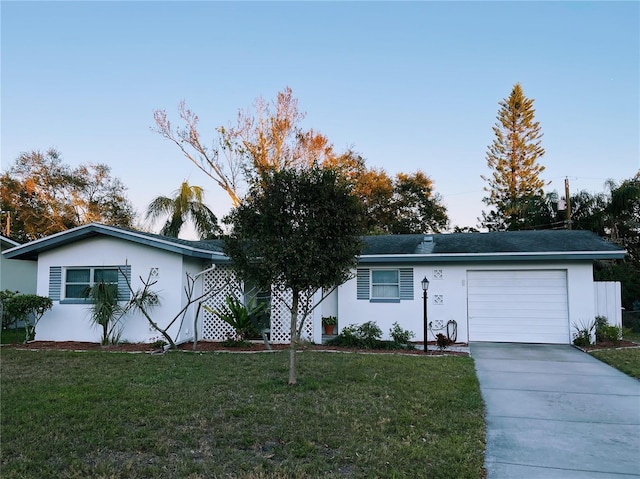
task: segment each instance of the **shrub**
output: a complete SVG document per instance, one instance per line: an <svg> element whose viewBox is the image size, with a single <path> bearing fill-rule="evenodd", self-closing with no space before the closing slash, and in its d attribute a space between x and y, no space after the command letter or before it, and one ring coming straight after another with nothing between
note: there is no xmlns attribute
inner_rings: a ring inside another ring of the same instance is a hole
<svg viewBox="0 0 640 479"><path fill-rule="evenodd" d="M595 322L596 342L608 342L612 343L617 346L620 342L623 336L624 331L622 326L615 326L608 324L607 318L603 316L597 316Z"/></svg>
<svg viewBox="0 0 640 479"><path fill-rule="evenodd" d="M363 343L363 347L368 348L373 348L377 346L379 342L382 335L382 331L375 322L371 321L362 324L358 329L358 333L359 337Z"/></svg>
<svg viewBox="0 0 640 479"><path fill-rule="evenodd" d="M611 325L607 325L602 328L601 334L603 342L610 342L617 346L622 338L623 332L621 327Z"/></svg>
<svg viewBox="0 0 640 479"><path fill-rule="evenodd" d="M353 324L343 328L339 335L327 342L327 344L336 346L372 349L381 347L381 343L380 339L382 335L381 329L377 326L375 322L370 321L358 326Z"/></svg>
<svg viewBox="0 0 640 479"><path fill-rule="evenodd" d="M603 316L596 316L594 323L595 333L596 342L601 342L605 341L604 338L605 329L609 326L607 318Z"/></svg>
<svg viewBox="0 0 640 479"><path fill-rule="evenodd" d="M381 341L382 332L375 322L370 321L358 326L353 324L344 327L338 335L327 342L327 345L342 347L366 349L387 349L391 350L408 349L414 349L413 345L399 342L407 340L414 336L412 332L402 330L396 322L391 331L396 333L393 341Z"/></svg>
<svg viewBox="0 0 640 479"><path fill-rule="evenodd" d="M155 337L157 338L152 338L149 344L150 347L154 349L163 349L168 343L161 338L159 337Z"/></svg>
<svg viewBox="0 0 640 479"><path fill-rule="evenodd" d="M442 351L447 348L451 341L448 337L441 333L436 334L436 343L440 351Z"/></svg>
<svg viewBox="0 0 640 479"><path fill-rule="evenodd" d="M415 336L413 332L408 330L403 330L397 322L394 322L393 326L390 330L390 335L394 342L401 345L407 345L411 339Z"/></svg>
<svg viewBox="0 0 640 479"><path fill-rule="evenodd" d="M575 331L573 334L573 344L577 346L582 347L591 345L591 336L596 325L594 320L594 322L586 323L580 322L580 324L573 323L572 326Z"/></svg>
<svg viewBox="0 0 640 479"><path fill-rule="evenodd" d="M13 325L20 321L24 321L26 334L25 342L35 338L35 327L45 312L51 308L53 304L51 298L30 294L25 294L13 293L9 291L4 291L1 296L1 300L3 327Z"/></svg>
<svg viewBox="0 0 640 479"><path fill-rule="evenodd" d="M8 329L16 326L17 318L12 314L10 302L18 293L9 290L0 291L0 314L2 318L2 329Z"/></svg>

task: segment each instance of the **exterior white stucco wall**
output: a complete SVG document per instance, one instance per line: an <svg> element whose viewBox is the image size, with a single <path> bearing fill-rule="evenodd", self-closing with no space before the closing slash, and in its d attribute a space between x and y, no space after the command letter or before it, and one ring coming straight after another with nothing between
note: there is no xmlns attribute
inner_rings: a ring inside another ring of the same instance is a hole
<svg viewBox="0 0 640 479"><path fill-rule="evenodd" d="M593 265L589 262L575 262L568 264L567 270L569 322L572 339L575 331L574 325L580 327L581 323L588 324L594 321L596 315L595 306L595 289L593 277Z"/></svg>
<svg viewBox="0 0 640 479"><path fill-rule="evenodd" d="M191 258L184 258L182 272L182 284L181 289L182 293L181 304L181 308L187 305L189 300L187 292L191 286L192 289L191 302L203 294L203 289L204 275L199 273L212 266L199 259ZM178 343L192 341L194 336L194 320L196 318L198 302L193 302L176 321L177 330L176 335L172 338ZM200 315L197 319L197 329L201 337L203 326L203 315L200 311ZM189 277L194 281L190 284ZM174 316L179 312L176 309Z"/></svg>
<svg viewBox="0 0 640 479"><path fill-rule="evenodd" d="M37 261L7 259L2 256L0 260L0 290L4 290L17 291L22 294L36 294L37 286Z"/></svg>
<svg viewBox="0 0 640 479"><path fill-rule="evenodd" d="M111 237L97 237L78 241L70 245L61 246L53 250L41 253L38 260L38 279L37 294L49 297L49 268L53 266L72 267L131 265L131 280L134 291L142 287L141 277L147 279L152 268L157 268L157 276L151 278L157 283L151 288L160 295L160 305L151 311L152 318L163 328L181 310L183 297L183 279L184 273L183 258L180 254L168 252L151 247ZM36 340L69 340L99 342L101 337L101 330L90 322L89 315L89 304L62 304L58 301L54 301L53 309L45 314L36 329ZM158 338L160 334L151 327L145 317L139 313L132 313L123 318L121 340L133 342L147 342ZM177 336L179 321L170 328L169 332L172 337Z"/></svg>
<svg viewBox="0 0 640 479"><path fill-rule="evenodd" d="M8 259L0 254L0 291L8 290L25 294L36 294L37 288L37 261ZM18 243L0 237L0 253L19 245Z"/></svg>
<svg viewBox="0 0 640 479"><path fill-rule="evenodd" d="M516 270L567 270L568 310L569 326L582 320L591 320L595 317L592 263L588 262L512 262L438 263L418 265L396 264L383 264L380 268L413 267L413 287L414 299L397 302L383 303L357 299L357 279L351 279L338 288L338 331L351 324L361 324L368 321L374 321L382 330L384 339L390 339L389 331L395 321L404 329L408 329L415 334L414 341L423 341L423 292L421 288L421 280L426 276L430 283L427 302L428 322L439 323L446 327L447 321L454 320L457 324L457 342L468 342L467 271ZM447 331L428 331L428 340L434 340L434 334ZM364 265L368 268L378 268L373 265Z"/></svg>

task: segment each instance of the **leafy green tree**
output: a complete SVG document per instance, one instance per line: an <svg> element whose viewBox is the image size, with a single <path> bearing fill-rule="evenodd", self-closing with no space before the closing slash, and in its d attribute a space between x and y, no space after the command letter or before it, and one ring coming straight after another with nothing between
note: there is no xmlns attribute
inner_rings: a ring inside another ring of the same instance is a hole
<svg viewBox="0 0 640 479"><path fill-rule="evenodd" d="M611 230L611 235L612 239L617 241L627 247L638 247L638 237L640 237L640 171L632 178L624 181L619 185L610 182L611 192L609 208L609 213L612 219Z"/></svg>
<svg viewBox="0 0 640 479"><path fill-rule="evenodd" d="M98 222L114 226L130 227L134 219L134 211L126 195L126 188L119 179L110 177L110 167L103 164L83 164L76 168L72 168L63 162L60 153L52 148L46 152L34 151L21 154L14 163L0 178L0 206L3 211L8 211L10 216L11 237L18 242L30 241L74 227L91 222Z"/></svg>
<svg viewBox="0 0 640 479"><path fill-rule="evenodd" d="M180 231L188 220L192 221L201 239L209 239L218 235L221 231L216 216L204 203L204 190L199 186L191 186L185 179L172 198L161 196L157 197L149 204L145 218L153 220L163 216L169 216L161 229L160 234L172 237L178 237Z"/></svg>
<svg viewBox="0 0 640 479"><path fill-rule="evenodd" d="M398 173L394 185L394 194L391 206L394 213L393 220L389 227L389 233L396 234L410 234L440 232L448 226L448 216L439 196L432 193L432 181L421 170L413 174Z"/></svg>
<svg viewBox="0 0 640 479"><path fill-rule="evenodd" d="M25 343L35 338L36 330L36 326L46 311L52 308L53 303L50 298L31 294L20 294L6 290L0 293L0 314L2 317L2 328L5 329L14 326L21 321L24 324L26 332L25 337Z"/></svg>
<svg viewBox="0 0 640 479"><path fill-rule="evenodd" d="M533 226L527 216L531 202L542 201L544 197L543 188L545 184L540 175L545 168L537 162L543 157L545 152L541 145L542 134L539 123L534 120L535 112L532 99L525 97L520 84L516 83L509 97L501 102L496 123L493 128L495 139L488 148L486 158L488 167L492 172L490 176L481 176L487 183L485 190L490 194L483 199L484 203L494 209L488 212L483 212L482 226L492 230L517 230Z"/></svg>
<svg viewBox="0 0 640 479"><path fill-rule="evenodd" d="M212 148L204 145L198 128L199 118L181 102L178 109L182 127L174 127L164 110L154 111L155 132L176 145L188 160L197 166L228 194L234 206L239 205L248 185L258 181L261 175L267 172L290 168L308 168L315 166L337 170L353 184L355 194L361 199L367 220L367 231L373 234L382 234L406 232L415 233L437 232L446 227L448 219L440 197L434 193L431 181L424 173L400 174L393 180L383 169L367 168L364 158L351 150L341 153L337 152L326 136L312 129L303 129L301 123L306 114L298 109L298 101L288 86L270 102L258 97L251 110L239 110L236 124L217 128Z"/></svg>
<svg viewBox="0 0 640 479"><path fill-rule="evenodd" d="M433 192L433 183L425 173L419 170L414 173L397 173L395 178L390 177L383 169L367 168L364 158L350 151L340 156L326 161L321 166L327 168L334 168L347 178L353 186L353 191L359 198L362 204L366 225L366 231L370 234L404 234L438 232L446 228L449 221L441 197Z"/></svg>
<svg viewBox="0 0 640 479"><path fill-rule="evenodd" d="M304 323L312 308L308 300L318 291L331 289L347 280L356 266L361 247L360 237L363 232L360 202L352 193L352 187L339 172L315 166L307 169L288 169L267 171L251 189L245 200L224 219L232 228L225 240L225 249L239 277L268 291L273 286L292 291L292 300L287 305L291 313L290 328L291 340L289 368L289 385L297 382L296 363L296 351Z"/></svg>
<svg viewBox="0 0 640 479"><path fill-rule="evenodd" d="M610 224L609 212L609 199L605 193L598 193L594 194L584 190L582 190L570 197L571 213L571 225L573 229L589 230L594 232L601 236L607 236L608 224ZM560 212L557 221L566 221L565 212Z"/></svg>
<svg viewBox="0 0 640 479"><path fill-rule="evenodd" d="M609 201L604 211L605 235L611 241L628 250L625 259L612 263L596 264L595 273L595 278L599 280L609 280L620 281L622 285L622 306L629 310L640 310L640 171L635 176L624 181L619 185L609 181L609 186L611 190Z"/></svg>

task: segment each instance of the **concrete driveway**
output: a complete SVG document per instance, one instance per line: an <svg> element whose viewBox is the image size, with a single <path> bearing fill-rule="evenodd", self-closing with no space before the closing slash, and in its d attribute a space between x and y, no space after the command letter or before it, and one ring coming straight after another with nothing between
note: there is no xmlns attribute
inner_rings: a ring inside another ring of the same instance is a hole
<svg viewBox="0 0 640 479"><path fill-rule="evenodd" d="M486 440L485 465L489 479L543 479L640 478L640 382L626 375L569 345L516 344L504 343L472 343L470 347L486 408Z"/></svg>

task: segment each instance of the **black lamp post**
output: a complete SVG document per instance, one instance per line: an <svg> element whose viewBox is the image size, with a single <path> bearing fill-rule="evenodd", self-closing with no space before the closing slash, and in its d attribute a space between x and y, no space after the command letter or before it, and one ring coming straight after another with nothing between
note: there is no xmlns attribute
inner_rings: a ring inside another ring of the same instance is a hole
<svg viewBox="0 0 640 479"><path fill-rule="evenodd" d="M428 340L427 305L427 293L429 286L429 281L425 276L421 282L423 293L423 312L424 334L424 351L426 355L428 352L428 348L427 344Z"/></svg>

